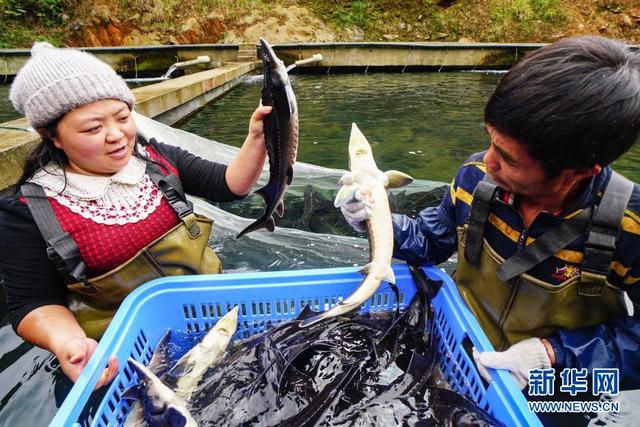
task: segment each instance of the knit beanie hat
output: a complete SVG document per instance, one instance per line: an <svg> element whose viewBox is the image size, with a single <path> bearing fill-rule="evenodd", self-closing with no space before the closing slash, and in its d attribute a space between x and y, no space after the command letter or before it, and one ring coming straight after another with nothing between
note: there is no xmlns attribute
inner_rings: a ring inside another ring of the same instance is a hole
<svg viewBox="0 0 640 427"><path fill-rule="evenodd" d="M135 98L124 81L110 66L88 53L72 49L59 49L46 42L36 42L31 49L31 57L18 73L11 87L9 97L17 111L25 115L31 126L35 128L43 127L70 110L91 102L108 98L118 99L128 104L129 108L133 109Z"/></svg>

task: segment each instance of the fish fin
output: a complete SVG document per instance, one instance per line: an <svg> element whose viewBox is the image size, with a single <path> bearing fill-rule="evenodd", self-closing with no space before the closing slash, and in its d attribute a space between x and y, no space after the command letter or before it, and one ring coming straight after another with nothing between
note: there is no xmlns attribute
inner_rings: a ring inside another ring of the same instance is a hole
<svg viewBox="0 0 640 427"><path fill-rule="evenodd" d="M238 239L248 233L254 231L263 227L264 226L257 221L248 226L239 233L236 235L236 239Z"/></svg>
<svg viewBox="0 0 640 427"><path fill-rule="evenodd" d="M275 222L272 216L268 218L265 224L265 227L271 232L273 232L275 229Z"/></svg>
<svg viewBox="0 0 640 427"><path fill-rule="evenodd" d="M402 172L394 170L390 170L383 173L387 177L388 183L384 186L389 189L402 187L407 185L414 181L412 177Z"/></svg>
<svg viewBox="0 0 640 427"><path fill-rule="evenodd" d="M355 197L356 190L358 189L358 186L354 184L346 185L341 186L336 195L334 202L334 207L339 207L353 200Z"/></svg>
<svg viewBox="0 0 640 427"><path fill-rule="evenodd" d="M164 412L162 417L166 424L173 427L182 427L186 426L187 422L187 418L183 412L173 406L169 406Z"/></svg>
<svg viewBox="0 0 640 427"><path fill-rule="evenodd" d="M368 263L358 271L364 275L365 275L369 273L372 267L372 263Z"/></svg>
<svg viewBox="0 0 640 427"><path fill-rule="evenodd" d="M183 376L189 373L193 368L193 364L190 360L191 355L192 351L195 347L195 345L191 350L182 356L171 369L167 372L166 377L169 379L178 379Z"/></svg>
<svg viewBox="0 0 640 427"><path fill-rule="evenodd" d="M293 177L293 167L291 166L288 167L286 178L286 184L289 185L291 184Z"/></svg>
<svg viewBox="0 0 640 427"><path fill-rule="evenodd" d="M282 217L284 213L284 201L282 200L280 200L275 209L275 213L280 217Z"/></svg>
<svg viewBox="0 0 640 427"><path fill-rule="evenodd" d="M266 202L269 191L268 185L255 191L254 194L261 196L265 201Z"/></svg>
<svg viewBox="0 0 640 427"><path fill-rule="evenodd" d="M140 388L138 384L136 384L129 387L123 391L120 397L121 399L132 400L140 400L141 398Z"/></svg>
<svg viewBox="0 0 640 427"><path fill-rule="evenodd" d="M383 276L383 280L387 281L388 283L395 284L396 282L395 274L394 274L393 270L390 265L387 270L384 277Z"/></svg>
<svg viewBox="0 0 640 427"><path fill-rule="evenodd" d="M318 313L311 309L311 308L307 303L303 309L298 315L295 320L303 320L318 314Z"/></svg>
<svg viewBox="0 0 640 427"><path fill-rule="evenodd" d="M147 367L157 376L160 377L164 375L168 370L168 361L170 360L169 349L168 345L170 341L171 337L171 329L169 328L162 337L157 345L155 350L149 363Z"/></svg>

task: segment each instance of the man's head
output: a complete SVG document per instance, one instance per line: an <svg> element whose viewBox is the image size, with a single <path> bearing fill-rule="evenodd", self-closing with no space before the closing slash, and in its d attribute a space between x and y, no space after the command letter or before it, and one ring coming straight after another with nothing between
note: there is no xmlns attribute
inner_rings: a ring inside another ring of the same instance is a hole
<svg viewBox="0 0 640 427"><path fill-rule="evenodd" d="M564 168L587 169L596 165L606 166L626 152L638 138L640 131L640 54L632 52L622 43L599 37L590 36L564 39L541 48L517 63L499 82L485 109L485 123L522 144L531 157L541 162L548 177L557 176Z"/></svg>

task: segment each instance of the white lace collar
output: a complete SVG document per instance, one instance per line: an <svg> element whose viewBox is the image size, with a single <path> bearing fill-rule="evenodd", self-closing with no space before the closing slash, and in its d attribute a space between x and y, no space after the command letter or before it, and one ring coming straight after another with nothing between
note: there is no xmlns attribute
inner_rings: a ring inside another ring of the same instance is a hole
<svg viewBox="0 0 640 427"><path fill-rule="evenodd" d="M95 177L66 172L66 183L64 172L60 167L54 164L50 164L35 174L29 181L42 186L46 194L68 208L73 212L100 224L115 225L122 225L130 223L135 223L148 217L160 204L163 196L145 172L146 166L144 161L136 157L131 157L127 165L120 171L109 177Z"/></svg>
<svg viewBox="0 0 640 427"><path fill-rule="evenodd" d="M108 177L98 176L89 176L66 171L66 183L65 180L65 173L58 165L52 162L36 173L29 181L39 185L43 187L47 196L52 197L63 192L68 196L74 197L81 200L94 200L102 198L112 184L136 185L139 184L145 174L146 166L144 161L132 155L130 159L125 167L113 175Z"/></svg>

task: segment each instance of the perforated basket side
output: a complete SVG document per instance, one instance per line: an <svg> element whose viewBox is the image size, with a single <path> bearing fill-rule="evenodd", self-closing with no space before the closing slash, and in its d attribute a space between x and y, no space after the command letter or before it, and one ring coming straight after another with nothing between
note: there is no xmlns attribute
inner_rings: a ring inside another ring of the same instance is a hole
<svg viewBox="0 0 640 427"><path fill-rule="evenodd" d="M433 301L434 311L434 330L439 339L439 355L438 362L446 380L454 390L464 395L473 401L480 407L508 426L542 427L537 416L529 410L525 399L508 372L499 370L494 376L494 381L489 385L485 385L470 355L473 345L480 351L492 351L493 348L475 318L467 307L450 277L437 268L428 268L424 270L431 279L443 281L443 286Z"/></svg>
<svg viewBox="0 0 640 427"><path fill-rule="evenodd" d="M211 328L221 316L236 305L240 306L237 338L244 338L263 331L270 326L295 317L308 303L316 310L326 310L335 305L358 286L362 279L356 268L340 268L285 272L253 273L209 276L182 276L159 279L136 290L123 303L90 361L51 423L52 426L67 426L76 422L87 402L102 370L110 356L117 356L121 369L91 419L78 420L84 425L106 426L121 425L130 408L129 403L120 399L122 392L136 380L125 361L130 357L147 364L155 347L167 328L193 332L205 331ZM471 398L507 425L541 425L535 415L523 413L527 408L523 396L506 374L500 374L490 387L484 387L472 362L463 347L464 342L471 342L481 350L489 349L490 345L474 318L465 307L450 277L432 266L424 270L433 280L442 280L445 284L433 302L437 334L442 337L439 349L439 363L448 380L455 389ZM361 307L361 312L390 310L405 307L415 293L415 285L406 265L398 264L393 266L399 292L399 299L385 282L377 293Z"/></svg>
<svg viewBox="0 0 640 427"><path fill-rule="evenodd" d="M465 351L464 347L447 321L446 313L444 309L440 308L435 310L434 331L438 339L438 351L440 355L438 362L446 380L452 389L464 395L476 403L479 407L495 416L490 404L487 399L485 393L485 389L475 371L476 369L463 354Z"/></svg>

